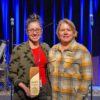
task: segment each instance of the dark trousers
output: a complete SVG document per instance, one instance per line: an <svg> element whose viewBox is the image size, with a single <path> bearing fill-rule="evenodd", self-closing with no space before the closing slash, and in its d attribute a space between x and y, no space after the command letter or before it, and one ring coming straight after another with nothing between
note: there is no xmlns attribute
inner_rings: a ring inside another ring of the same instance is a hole
<svg viewBox="0 0 100 100"><path fill-rule="evenodd" d="M23 90L19 92L14 93L13 99L11 100L48 100L47 97L47 88L48 87L44 86L40 88L40 92L38 96L33 98L31 98L27 97L24 91Z"/></svg>
<svg viewBox="0 0 100 100"><path fill-rule="evenodd" d="M31 100L47 100L46 87L44 86L45 87L41 87L40 90L39 96L38 96Z"/></svg>

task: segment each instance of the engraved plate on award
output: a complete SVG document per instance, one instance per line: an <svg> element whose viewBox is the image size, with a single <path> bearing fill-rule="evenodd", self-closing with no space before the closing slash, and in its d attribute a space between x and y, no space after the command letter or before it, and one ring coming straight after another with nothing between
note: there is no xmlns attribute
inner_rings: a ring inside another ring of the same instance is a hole
<svg viewBox="0 0 100 100"><path fill-rule="evenodd" d="M40 88L39 85L39 68L37 67L31 67L30 70L30 74L29 72L30 76L30 91L31 95L35 96L38 95L39 95Z"/></svg>

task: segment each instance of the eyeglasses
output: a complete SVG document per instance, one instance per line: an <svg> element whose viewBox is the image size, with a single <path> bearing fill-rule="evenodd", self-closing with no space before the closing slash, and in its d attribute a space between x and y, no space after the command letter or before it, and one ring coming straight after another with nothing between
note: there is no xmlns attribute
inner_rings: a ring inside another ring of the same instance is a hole
<svg viewBox="0 0 100 100"><path fill-rule="evenodd" d="M39 28L35 29L31 28L33 29L29 29L27 30L29 34L30 33L34 32L38 33L42 31L43 30Z"/></svg>

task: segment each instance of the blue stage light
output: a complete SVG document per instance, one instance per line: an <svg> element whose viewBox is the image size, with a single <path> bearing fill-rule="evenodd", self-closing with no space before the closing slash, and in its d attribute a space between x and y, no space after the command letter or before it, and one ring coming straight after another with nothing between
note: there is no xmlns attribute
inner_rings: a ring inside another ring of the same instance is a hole
<svg viewBox="0 0 100 100"><path fill-rule="evenodd" d="M79 35L80 33L79 42L82 43L83 43L83 28L84 16L84 0L81 0L80 4L81 2L80 6L81 10L80 11L80 32Z"/></svg>
<svg viewBox="0 0 100 100"><path fill-rule="evenodd" d="M55 0L53 0L53 44L57 43L56 42L56 4Z"/></svg>
<svg viewBox="0 0 100 100"><path fill-rule="evenodd" d="M62 20L64 17L64 0L61 0L61 5L62 13L61 11L62 15Z"/></svg>
<svg viewBox="0 0 100 100"><path fill-rule="evenodd" d="M26 24L27 14L27 6L26 8L27 4L26 6L26 0L24 0L23 4L24 10L24 22L23 20L24 25L23 29L24 33L24 42L27 41L28 36L27 38L26 28Z"/></svg>
<svg viewBox="0 0 100 100"><path fill-rule="evenodd" d="M69 0L69 19L72 20L72 0Z"/></svg>
<svg viewBox="0 0 100 100"><path fill-rule="evenodd" d="M40 19L42 26L43 27L44 22L43 24L44 14L44 0L40 0L40 13L41 19ZM42 30L42 35L40 39L40 40L42 43L44 39L43 38L44 35L43 34L44 32Z"/></svg>

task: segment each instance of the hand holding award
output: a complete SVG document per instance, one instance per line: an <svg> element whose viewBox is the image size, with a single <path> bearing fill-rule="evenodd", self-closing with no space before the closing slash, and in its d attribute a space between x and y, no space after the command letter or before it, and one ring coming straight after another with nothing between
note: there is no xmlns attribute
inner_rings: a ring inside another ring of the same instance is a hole
<svg viewBox="0 0 100 100"><path fill-rule="evenodd" d="M30 93L33 97L39 95L40 88L39 85L39 68L37 67L31 67L30 70L30 74L29 72L30 76Z"/></svg>

